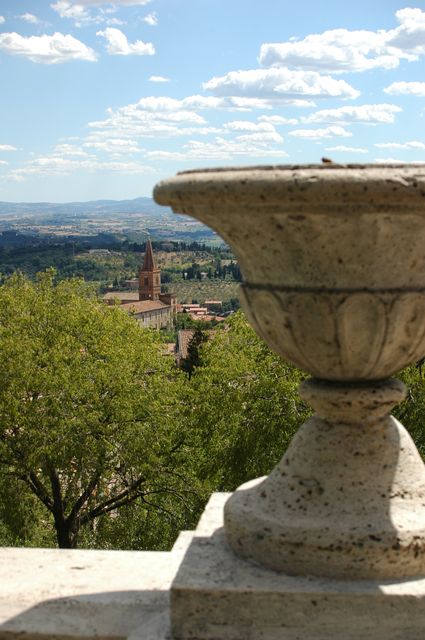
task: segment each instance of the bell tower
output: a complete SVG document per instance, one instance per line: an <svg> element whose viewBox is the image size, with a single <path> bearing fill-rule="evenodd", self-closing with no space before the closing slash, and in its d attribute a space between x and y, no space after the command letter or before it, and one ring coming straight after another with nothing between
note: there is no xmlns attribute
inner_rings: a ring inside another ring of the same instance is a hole
<svg viewBox="0 0 425 640"><path fill-rule="evenodd" d="M156 267L152 249L152 245L149 238L146 245L146 250L144 258L144 261L139 273L139 300L159 300L161 291L161 282L160 269Z"/></svg>

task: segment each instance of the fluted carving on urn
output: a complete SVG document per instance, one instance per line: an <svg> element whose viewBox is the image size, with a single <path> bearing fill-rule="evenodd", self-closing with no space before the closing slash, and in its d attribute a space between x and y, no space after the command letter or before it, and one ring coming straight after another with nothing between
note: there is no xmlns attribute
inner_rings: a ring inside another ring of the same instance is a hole
<svg viewBox="0 0 425 640"><path fill-rule="evenodd" d="M244 308L255 328L276 353L317 377L330 380L377 380L385 378L425 355L425 290L384 290L378 291L356 290L298 290L246 284L242 286L241 297Z"/></svg>

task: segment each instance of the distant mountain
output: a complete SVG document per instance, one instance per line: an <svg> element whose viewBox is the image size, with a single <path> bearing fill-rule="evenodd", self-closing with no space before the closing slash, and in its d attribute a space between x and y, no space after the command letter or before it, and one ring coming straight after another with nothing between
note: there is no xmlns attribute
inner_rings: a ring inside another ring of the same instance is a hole
<svg viewBox="0 0 425 640"><path fill-rule="evenodd" d="M114 215L140 213L162 216L167 212L167 208L157 205L151 198L145 197L140 197L130 200L100 200L84 202L56 203L43 202L27 203L0 202L0 216L9 215L31 216L44 215L75 216L90 215L95 217L99 215Z"/></svg>

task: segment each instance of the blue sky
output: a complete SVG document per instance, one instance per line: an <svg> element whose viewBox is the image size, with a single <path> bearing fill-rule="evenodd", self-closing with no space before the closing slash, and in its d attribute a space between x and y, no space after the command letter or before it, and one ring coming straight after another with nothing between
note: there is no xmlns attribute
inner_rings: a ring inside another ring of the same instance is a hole
<svg viewBox="0 0 425 640"><path fill-rule="evenodd" d="M185 0L0 0L0 201L71 201L109 198L124 199L151 194L154 183L183 169L212 166L319 162L324 155L338 162L425 162L425 3L384 0L347 2L290 0Z"/></svg>

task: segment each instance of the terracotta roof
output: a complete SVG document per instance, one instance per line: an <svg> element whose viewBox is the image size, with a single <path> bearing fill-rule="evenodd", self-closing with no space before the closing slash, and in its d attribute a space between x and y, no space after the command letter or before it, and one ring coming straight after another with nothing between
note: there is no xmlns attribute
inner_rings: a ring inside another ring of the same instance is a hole
<svg viewBox="0 0 425 640"><path fill-rule="evenodd" d="M225 320L226 318L221 316L211 315L199 315L194 317L196 318L194 319L204 322L215 321L220 322Z"/></svg>
<svg viewBox="0 0 425 640"><path fill-rule="evenodd" d="M143 266L142 267L142 271L152 271L157 268L156 267L154 258L153 254L152 245L150 239L147 242L146 246L146 250L144 258Z"/></svg>
<svg viewBox="0 0 425 640"><path fill-rule="evenodd" d="M132 291L128 292L124 292L116 291L114 292L109 292L107 293L103 296L103 300L138 300L139 296L138 292Z"/></svg>
<svg viewBox="0 0 425 640"><path fill-rule="evenodd" d="M164 309L169 309L171 305L168 305L160 301L147 300L137 301L123 304L119 307L128 312L134 311L136 313L140 313L157 310Z"/></svg>

